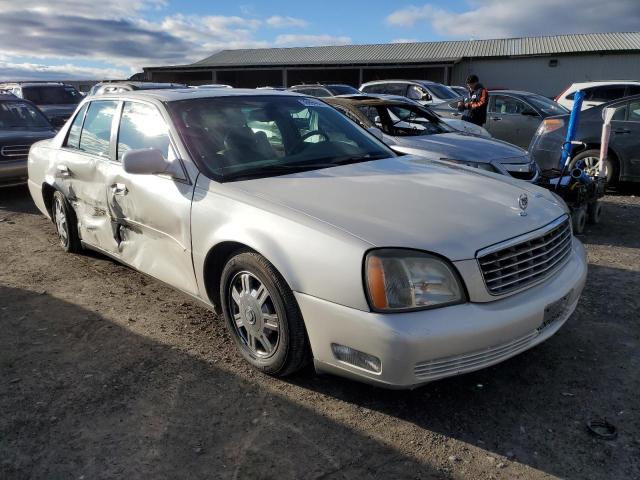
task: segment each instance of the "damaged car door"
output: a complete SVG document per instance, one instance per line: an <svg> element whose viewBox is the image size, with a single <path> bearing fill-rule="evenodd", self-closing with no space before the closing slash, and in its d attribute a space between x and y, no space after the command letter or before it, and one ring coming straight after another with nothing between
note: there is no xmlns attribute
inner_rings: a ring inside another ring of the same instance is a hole
<svg viewBox="0 0 640 480"><path fill-rule="evenodd" d="M102 161L108 160L111 154L110 140L113 122L118 105L118 101L95 101L87 104L79 110L74 118L62 148L57 152L56 182L66 194L73 206L77 216L79 233L84 243L101 246L109 236L103 237L109 229L110 221L107 211L107 206L102 187L103 178L100 166Z"/></svg>
<svg viewBox="0 0 640 480"><path fill-rule="evenodd" d="M112 235L110 251L126 263L137 269L191 294L198 294L191 256L190 227L190 214L193 186L176 152L166 121L154 104L137 101L125 101L121 104L117 131L114 135L116 150L114 160L108 163L105 174L106 196L112 223ZM158 149L168 163L172 165L171 173L161 174L137 174L125 172L122 162L125 152L143 149Z"/></svg>

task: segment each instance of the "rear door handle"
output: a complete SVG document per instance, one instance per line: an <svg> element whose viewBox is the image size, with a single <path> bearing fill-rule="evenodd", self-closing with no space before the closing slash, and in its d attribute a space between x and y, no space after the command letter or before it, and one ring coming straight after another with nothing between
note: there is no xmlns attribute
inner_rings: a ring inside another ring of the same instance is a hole
<svg viewBox="0 0 640 480"><path fill-rule="evenodd" d="M57 168L58 175L61 177L69 177L71 176L71 172L69 169L66 165L58 165Z"/></svg>
<svg viewBox="0 0 640 480"><path fill-rule="evenodd" d="M621 134L627 134L631 133L631 130L627 129L618 129L614 130L614 133Z"/></svg>
<svg viewBox="0 0 640 480"><path fill-rule="evenodd" d="M492 120L496 121L500 121L503 119L500 117L492 117Z"/></svg>
<svg viewBox="0 0 640 480"><path fill-rule="evenodd" d="M128 191L128 190L125 184L120 183L116 183L116 184L111 185L111 190L114 195L122 196L127 195Z"/></svg>

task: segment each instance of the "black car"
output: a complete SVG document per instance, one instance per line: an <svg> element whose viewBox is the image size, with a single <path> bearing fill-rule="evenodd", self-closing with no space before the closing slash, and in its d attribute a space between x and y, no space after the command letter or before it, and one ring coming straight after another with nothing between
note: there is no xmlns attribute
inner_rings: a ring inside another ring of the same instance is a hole
<svg viewBox="0 0 640 480"><path fill-rule="evenodd" d="M31 102L37 106L47 117L52 124L58 128L62 126L75 110L78 103L83 99L83 95L77 90L73 86L57 82L21 82L4 84L0 87L11 92L18 97L22 98Z"/></svg>
<svg viewBox="0 0 640 480"><path fill-rule="evenodd" d="M619 181L627 181L640 182L640 94L612 101L583 111L582 110L575 140L584 143L579 147L574 147L572 161L569 167L581 166L592 176L598 175L598 165L603 119L604 108L614 108L615 111L611 125L611 133L607 156L604 166L608 183L613 184ZM530 153L542 170L546 170L558 167L561 156L561 151L566 135L569 118L569 114L546 118L539 127L529 146Z"/></svg>
<svg viewBox="0 0 640 480"><path fill-rule="evenodd" d="M361 93L355 87L344 84L305 84L303 85L296 85L289 88L290 91L316 97L328 97L340 95L351 95Z"/></svg>
<svg viewBox="0 0 640 480"><path fill-rule="evenodd" d="M42 112L31 102L21 99L10 93L0 93L0 187L16 185L25 183L27 178L27 157L31 145L37 141L53 137L56 132L54 128Z"/></svg>

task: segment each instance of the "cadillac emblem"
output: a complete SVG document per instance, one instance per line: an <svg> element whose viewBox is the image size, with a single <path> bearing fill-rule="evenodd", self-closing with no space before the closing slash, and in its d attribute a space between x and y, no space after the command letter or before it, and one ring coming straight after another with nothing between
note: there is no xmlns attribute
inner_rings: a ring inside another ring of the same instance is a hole
<svg viewBox="0 0 640 480"><path fill-rule="evenodd" d="M528 206L528 198L527 194L521 194L518 198L518 204L521 211L519 212L520 216L525 216L527 215L526 210Z"/></svg>

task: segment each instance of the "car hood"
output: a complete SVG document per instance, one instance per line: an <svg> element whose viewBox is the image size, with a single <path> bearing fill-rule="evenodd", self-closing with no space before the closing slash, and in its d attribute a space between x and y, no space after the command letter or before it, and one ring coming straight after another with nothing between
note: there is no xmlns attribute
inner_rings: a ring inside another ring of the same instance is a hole
<svg viewBox="0 0 640 480"><path fill-rule="evenodd" d="M392 137L397 145L425 150L429 152L432 159L447 159L480 162L486 162L506 160L510 163L529 163L530 160L525 150L505 142L495 139L465 134L461 132L443 134L405 137Z"/></svg>
<svg viewBox="0 0 640 480"><path fill-rule="evenodd" d="M413 248L433 252L454 260L474 258L477 250L545 226L565 213L564 207L546 190L503 176L482 172L473 168L454 166L444 162L434 162L420 157L404 156L281 176L228 183L230 188L239 189L263 201L269 201L302 213L347 232L375 246ZM517 197L526 192L530 200L525 216L521 216Z"/></svg>
<svg viewBox="0 0 640 480"><path fill-rule="evenodd" d="M53 130L32 130L12 129L0 130L0 145L20 145L31 144L40 140L52 138L57 133Z"/></svg>

